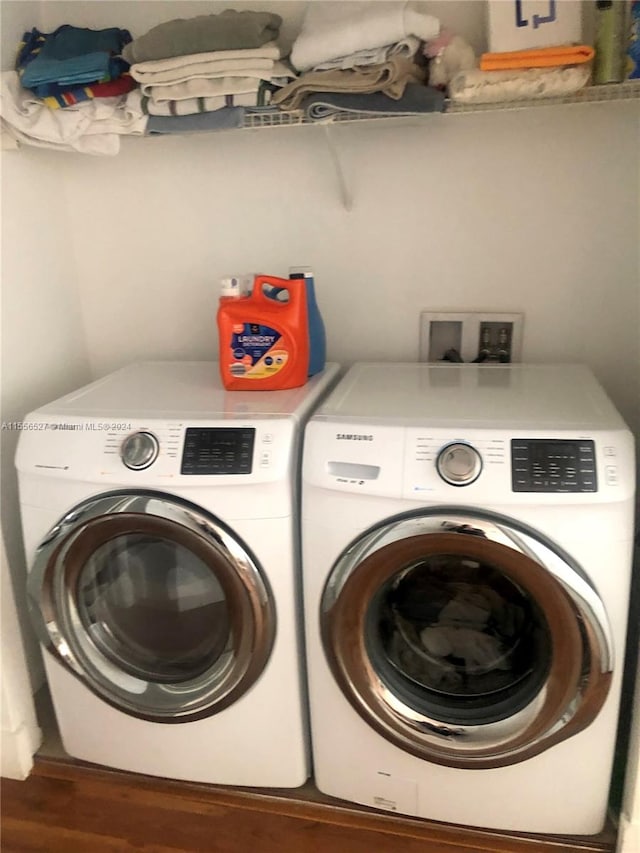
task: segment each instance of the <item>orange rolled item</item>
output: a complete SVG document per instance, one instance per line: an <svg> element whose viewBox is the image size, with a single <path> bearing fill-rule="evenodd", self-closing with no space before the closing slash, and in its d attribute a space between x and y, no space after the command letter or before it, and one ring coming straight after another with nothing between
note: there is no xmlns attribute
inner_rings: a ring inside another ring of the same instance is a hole
<svg viewBox="0 0 640 853"><path fill-rule="evenodd" d="M484 71L507 70L550 67L582 64L592 60L596 51L589 45L567 45L553 47L507 52L482 54L480 60L480 69Z"/></svg>

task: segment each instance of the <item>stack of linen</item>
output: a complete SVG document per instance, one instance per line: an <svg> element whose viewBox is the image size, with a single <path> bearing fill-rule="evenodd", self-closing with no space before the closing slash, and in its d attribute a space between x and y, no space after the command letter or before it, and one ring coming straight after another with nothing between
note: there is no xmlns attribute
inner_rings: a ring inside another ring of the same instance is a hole
<svg viewBox="0 0 640 853"><path fill-rule="evenodd" d="M128 72L129 65L121 56L122 49L132 38L127 30L116 28L96 30L78 28L64 24L48 36L34 28L24 34L18 52L16 67L23 87L29 89L52 109L68 107L96 97L111 97L127 93L134 88L135 84Z"/></svg>
<svg viewBox="0 0 640 853"><path fill-rule="evenodd" d="M297 79L274 94L272 101L286 112L302 110L307 118L318 121L338 118L342 114L360 113L375 115L409 115L442 110L444 106L444 94L424 84L427 69L419 50L422 43L437 36L440 30L440 21L409 2L361 2L357 0L343 4L314 0L308 6L301 30L292 47L290 62L301 73Z"/></svg>
<svg viewBox="0 0 640 853"><path fill-rule="evenodd" d="M589 83L594 50L590 45L562 45L509 52L481 54L479 69L467 70L455 75L449 83L449 95L453 101L466 104L495 103L564 96L574 94Z"/></svg>
<svg viewBox="0 0 640 853"><path fill-rule="evenodd" d="M123 134L143 134L147 122L135 98L130 100L135 84L128 73L128 63L119 55L131 37L128 31L117 28L94 30L64 25L48 35L34 29L25 33L18 50L15 71L3 72L0 91L0 113L3 131L18 142L29 145L96 154L116 154L119 149L119 136Z"/></svg>
<svg viewBox="0 0 640 853"><path fill-rule="evenodd" d="M147 133L181 133L198 130L212 130L243 125L245 111L268 107L273 91L289 82L295 75L281 59L281 50L276 41L282 21L279 15L263 12L226 10L220 14L208 14L189 19L177 19L161 24L126 46L124 56L131 64L131 74L141 87L143 109L149 116Z"/></svg>

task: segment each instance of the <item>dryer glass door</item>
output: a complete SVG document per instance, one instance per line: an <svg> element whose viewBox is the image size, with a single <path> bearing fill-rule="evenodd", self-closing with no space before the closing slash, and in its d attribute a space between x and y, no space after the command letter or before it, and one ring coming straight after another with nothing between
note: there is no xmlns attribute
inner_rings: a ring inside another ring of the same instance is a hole
<svg viewBox="0 0 640 853"><path fill-rule="evenodd" d="M142 718L166 722L183 722L215 714L242 696L260 675L269 657L275 633L275 611L264 573L245 544L230 529L192 504L160 493L112 493L85 502L61 520L39 546L29 585L32 610L41 639L58 660L101 697L123 711Z"/></svg>
<svg viewBox="0 0 640 853"><path fill-rule="evenodd" d="M82 627L105 658L135 677L160 683L179 683L199 677L224 652L230 640L230 608L216 570L188 547L161 533L125 532L97 546L84 562L77 577L76 604Z"/></svg>
<svg viewBox="0 0 640 853"><path fill-rule="evenodd" d="M368 533L347 548L335 565L324 592L321 617L324 647L330 666L343 692L366 721L391 741L411 753L448 766L490 768L522 761L585 727L596 716L608 692L612 667L612 647L606 615L596 592L572 559L511 519L476 512L467 514L443 509L393 519Z"/></svg>

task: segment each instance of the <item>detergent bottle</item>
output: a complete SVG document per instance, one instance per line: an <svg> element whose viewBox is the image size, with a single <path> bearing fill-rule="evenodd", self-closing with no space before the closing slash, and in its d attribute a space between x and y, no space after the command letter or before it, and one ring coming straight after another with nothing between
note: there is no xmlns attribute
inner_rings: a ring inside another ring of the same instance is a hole
<svg viewBox="0 0 640 853"><path fill-rule="evenodd" d="M243 296L241 287L230 287L226 278L223 282L217 317L219 340L219 362L222 381L226 390L278 390L302 386L306 383L309 371L309 343L306 286L303 278L287 279L264 275L255 275L250 295ZM283 298L274 298L274 288Z"/></svg>
<svg viewBox="0 0 640 853"><path fill-rule="evenodd" d="M310 267L306 266L291 267L289 271L289 279L304 278L305 286L307 313L307 320L309 343L309 377L321 372L325 368L326 358L326 335L323 320L316 299L313 273Z"/></svg>
<svg viewBox="0 0 640 853"><path fill-rule="evenodd" d="M307 266L290 267L289 274L289 279L304 279L306 298L307 320L307 327L309 342L309 365L308 376L311 377L324 370L326 359L326 335L324 325L315 296L314 277L311 268ZM265 292L269 298L284 302L289 298L286 290L277 286L265 288Z"/></svg>

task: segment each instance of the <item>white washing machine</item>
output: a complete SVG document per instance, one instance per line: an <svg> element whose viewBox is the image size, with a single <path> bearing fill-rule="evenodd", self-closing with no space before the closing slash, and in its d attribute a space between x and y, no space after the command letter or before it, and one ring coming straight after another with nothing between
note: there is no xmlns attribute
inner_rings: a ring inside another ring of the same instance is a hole
<svg viewBox="0 0 640 853"><path fill-rule="evenodd" d="M46 672L64 747L71 756L94 763L169 778L236 785L295 787L304 783L309 774L307 713L301 666L302 617L299 596L299 464L303 422L338 375L334 364L301 388L274 392L224 392L216 363L147 362L127 367L37 410L25 419L17 454L21 513L29 568L28 591L33 619L43 647Z"/></svg>
<svg viewBox="0 0 640 853"><path fill-rule="evenodd" d="M307 424L303 465L303 575L313 756L317 785L326 794L374 807L435 820L487 828L548 833L591 834L601 831L606 813L617 724L630 582L634 495L634 450L630 431L590 372L582 366L375 364L355 364Z"/></svg>

